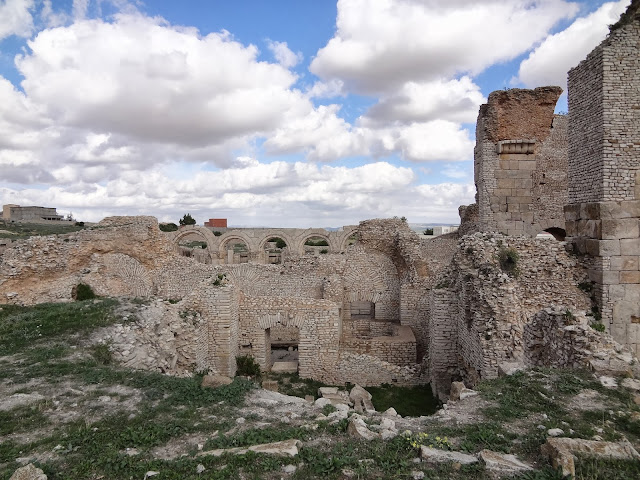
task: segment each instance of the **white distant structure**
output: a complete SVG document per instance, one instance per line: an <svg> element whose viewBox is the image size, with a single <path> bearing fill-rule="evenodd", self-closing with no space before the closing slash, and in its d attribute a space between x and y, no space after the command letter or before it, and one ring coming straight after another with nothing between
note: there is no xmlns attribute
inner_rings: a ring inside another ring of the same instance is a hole
<svg viewBox="0 0 640 480"><path fill-rule="evenodd" d="M458 230L459 226L455 225L457 226L434 226L433 229L433 236L437 236L454 232Z"/></svg>

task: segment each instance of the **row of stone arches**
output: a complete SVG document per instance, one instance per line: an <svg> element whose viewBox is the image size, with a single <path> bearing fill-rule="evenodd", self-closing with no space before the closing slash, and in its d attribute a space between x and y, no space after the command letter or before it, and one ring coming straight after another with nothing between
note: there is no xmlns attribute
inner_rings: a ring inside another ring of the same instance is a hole
<svg viewBox="0 0 640 480"><path fill-rule="evenodd" d="M202 227L186 227L175 233L173 239L175 245L183 255L194 257L201 261L204 255L205 263L226 264L234 264L251 262L262 263L279 263L287 256L301 256L311 254L337 253L344 252L349 245L355 243L357 230L355 226L345 227L342 231L330 232L323 229L243 229L231 230L217 236L209 229ZM272 261L276 252L279 261ZM202 249L189 247L194 244ZM273 243L279 244L278 248L273 247Z"/></svg>

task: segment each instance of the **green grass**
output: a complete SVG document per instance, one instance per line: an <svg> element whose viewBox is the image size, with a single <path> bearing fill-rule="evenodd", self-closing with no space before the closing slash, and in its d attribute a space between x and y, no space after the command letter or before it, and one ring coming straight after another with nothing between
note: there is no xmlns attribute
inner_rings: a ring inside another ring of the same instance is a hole
<svg viewBox="0 0 640 480"><path fill-rule="evenodd" d="M0 220L0 230L5 230L13 234L9 234L0 232L0 238L23 239L32 236L40 236L65 234L75 232L83 229L86 227L77 225L73 222L60 224L47 224L25 223L13 223Z"/></svg>
<svg viewBox="0 0 640 480"><path fill-rule="evenodd" d="M265 375L267 379L278 381L278 391L282 394L304 398L307 396L313 396L315 400L318 397L318 390L320 387L331 386L324 383L308 378L300 378L297 373L283 373L279 374L269 373Z"/></svg>
<svg viewBox="0 0 640 480"><path fill-rule="evenodd" d="M118 301L114 299L101 299L70 303L46 303L28 307L12 305L4 305L0 311L0 347L5 354L11 354L24 349L63 335L67 338L70 334L85 333L95 328L109 325L121 320L113 312Z"/></svg>
<svg viewBox="0 0 640 480"><path fill-rule="evenodd" d="M376 410L381 412L392 407L402 416L412 416L431 415L439 408L440 402L433 396L430 385L426 385L410 387L402 387L386 384L379 387L366 387L372 396L372 401Z"/></svg>

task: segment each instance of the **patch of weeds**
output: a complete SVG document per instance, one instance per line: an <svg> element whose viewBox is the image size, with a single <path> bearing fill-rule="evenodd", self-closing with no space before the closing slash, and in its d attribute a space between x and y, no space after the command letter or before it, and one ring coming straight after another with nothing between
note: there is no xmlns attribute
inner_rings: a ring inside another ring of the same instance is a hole
<svg viewBox="0 0 640 480"><path fill-rule="evenodd" d="M90 347L90 352L92 356L99 364L104 365L110 365L113 360L113 355L111 349L111 342L106 342L104 343L99 343L95 344Z"/></svg>
<svg viewBox="0 0 640 480"><path fill-rule="evenodd" d="M115 307L119 302L114 299L102 299L94 303L94 301L67 303L49 303L26 307L13 305L5 305L0 312L0 345L6 355L18 352L36 343L63 335L67 337L71 334L87 332L95 328L106 326L119 321L119 317L113 313Z"/></svg>
<svg viewBox="0 0 640 480"><path fill-rule="evenodd" d="M366 387L372 396L372 401L377 411L384 411L392 406L401 416L415 416L430 415L436 412L440 406L440 402L433 395L430 385L423 385L411 387L401 387L393 385L385 384L379 387Z"/></svg>
<svg viewBox="0 0 640 480"><path fill-rule="evenodd" d="M546 467L542 470L538 470L526 472L515 476L511 477L510 476L511 480L567 480L569 479L562 474L561 469L554 469L550 467Z"/></svg>
<svg viewBox="0 0 640 480"><path fill-rule="evenodd" d="M578 288L584 292L589 293L593 292L594 287L594 283L589 281L583 281L578 284Z"/></svg>
<svg viewBox="0 0 640 480"><path fill-rule="evenodd" d="M53 345L38 346L27 349L22 352L23 357L31 364L50 361L63 358L69 354L69 348L65 345L55 344Z"/></svg>
<svg viewBox="0 0 640 480"><path fill-rule="evenodd" d="M604 333L606 329L604 324L600 322L594 322L589 324L589 326L593 329L599 332Z"/></svg>
<svg viewBox="0 0 640 480"><path fill-rule="evenodd" d="M292 439L307 440L313 433L311 430L300 427L292 427L283 423L260 429L252 429L243 431L229 436L221 434L214 438L208 440L205 445L205 450L223 448L244 447L248 446L276 442Z"/></svg>
<svg viewBox="0 0 640 480"><path fill-rule="evenodd" d="M562 415L564 411L560 404L552 398L552 392L544 388L543 384L535 377L524 372L519 372L513 375L481 382L475 387L487 398L496 402L495 406L485 408L483 412L488 418L498 421L507 421L520 418L525 418L532 413L546 413L552 415Z"/></svg>
<svg viewBox="0 0 640 480"><path fill-rule="evenodd" d="M168 299L167 301L171 304L176 304L180 302L180 300L178 299Z"/></svg>
<svg viewBox="0 0 640 480"><path fill-rule="evenodd" d="M91 300L96 298L96 295L93 290L91 286L83 283L79 283L79 284L75 286L72 292L72 296L75 300L80 301Z"/></svg>
<svg viewBox="0 0 640 480"><path fill-rule="evenodd" d="M518 265L519 259L519 255L517 251L513 248L507 247L500 247L498 254L498 261L502 270L510 276L516 278L519 276L520 272Z"/></svg>
<svg viewBox="0 0 640 480"><path fill-rule="evenodd" d="M511 440L517 436L502 428L502 426L496 423L480 423L466 426L462 429L464 437L460 444L461 449L471 453L475 453L483 449L487 449L495 451L499 451L509 453L512 446Z"/></svg>
<svg viewBox="0 0 640 480"><path fill-rule="evenodd" d="M313 396L315 400L318 395L318 388L330 385L308 378L300 378L298 373L281 373L279 374L269 373L268 378L278 381L279 392L286 395L295 396L303 398L306 396Z"/></svg>
<svg viewBox="0 0 640 480"><path fill-rule="evenodd" d="M246 355L236 356L236 363L237 367L236 374L238 376L244 376L256 378L261 378L262 374L260 366L251 355Z"/></svg>
<svg viewBox="0 0 640 480"><path fill-rule="evenodd" d="M452 450L452 445L446 436L442 437L438 435L432 434L425 432L420 432L408 435L402 435L402 438L412 447L419 450L421 446L427 446L431 448L435 448L445 450Z"/></svg>
<svg viewBox="0 0 640 480"><path fill-rule="evenodd" d="M226 278L226 274L218 274L216 279L212 283L213 286L220 286L225 284L228 283Z"/></svg>
<svg viewBox="0 0 640 480"><path fill-rule="evenodd" d="M0 411L0 435L4 435L32 430L45 425L49 423L47 418L42 412L47 402L41 402L35 405L18 407L8 411Z"/></svg>
<svg viewBox="0 0 640 480"><path fill-rule="evenodd" d="M327 416L336 411L337 411L337 409L334 405L330 404L326 404L322 409L322 414L326 416Z"/></svg>
<svg viewBox="0 0 640 480"><path fill-rule="evenodd" d="M640 478L640 462L637 460L618 460L600 457L579 457L576 463L576 480L627 480Z"/></svg>
<svg viewBox="0 0 640 480"><path fill-rule="evenodd" d="M322 249L318 252L321 254L326 254L328 253L328 249Z"/></svg>

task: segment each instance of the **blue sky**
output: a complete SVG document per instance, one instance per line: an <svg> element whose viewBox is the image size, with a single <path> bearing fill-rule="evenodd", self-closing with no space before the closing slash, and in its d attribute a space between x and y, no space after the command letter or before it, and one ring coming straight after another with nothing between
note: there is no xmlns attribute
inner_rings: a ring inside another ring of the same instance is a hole
<svg viewBox="0 0 640 480"><path fill-rule="evenodd" d="M153 215L164 221L175 221L188 211L201 223L211 217L227 217L231 225L300 227L348 225L372 217L405 216L414 223L458 223L457 206L474 202L473 151L477 110L492 90L557 85L566 88L566 73L606 36L608 24L614 23L629 2L542 0L341 0L337 2L310 0L248 1L0 0L0 167L0 201L7 203L53 206L82 220L95 221L109 215ZM556 111L566 111L566 95L562 95Z"/></svg>

